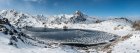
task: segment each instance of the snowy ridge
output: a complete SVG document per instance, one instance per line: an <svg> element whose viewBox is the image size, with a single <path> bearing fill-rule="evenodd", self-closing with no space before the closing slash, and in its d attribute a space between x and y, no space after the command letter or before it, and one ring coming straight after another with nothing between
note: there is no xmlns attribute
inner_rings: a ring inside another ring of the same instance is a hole
<svg viewBox="0 0 140 53"><path fill-rule="evenodd" d="M70 23L94 23L98 21L100 21L96 18L90 17L86 15L79 11L76 11L74 14L70 15L65 14L57 15L49 17L48 16L48 21L47 19L48 23L53 24L51 23L56 24L67 23L65 24Z"/></svg>
<svg viewBox="0 0 140 53"><path fill-rule="evenodd" d="M28 26L42 26L42 24L41 20L38 19L36 18L40 16L32 16L28 14L25 14L21 12L18 12L14 10L4 10L2 11L1 11L0 15L3 17L8 19L12 25L15 25L21 28L21 27ZM41 19L41 17L39 18Z"/></svg>
<svg viewBox="0 0 140 53"><path fill-rule="evenodd" d="M28 14L23 13L15 11L16 10L4 10L0 12L0 15L3 17L8 19L12 25L15 25L20 28L28 26L41 27L45 27L56 28L60 28L59 26L61 26L61 28L64 26L66 25L67 27L72 28L73 28L72 26L74 25L78 26L80 28L84 28L80 26L77 25L84 25L87 29L89 25L94 25L89 28L94 27L99 25L99 27L101 26L102 28L109 27L109 28L111 27L113 31L114 26L115 27L119 27L120 28L125 27L123 28L127 27L126 28L131 28L132 24L133 23L129 20L124 18L122 18L107 20L103 21L99 19L94 17L90 17L86 15L79 11L76 11L74 14L70 15L64 14L58 15L47 17L46 17L42 15L33 16ZM71 26L69 25L73 25ZM87 28L86 26L87 24ZM132 29L128 29L130 30ZM107 26L108 25L110 26Z"/></svg>

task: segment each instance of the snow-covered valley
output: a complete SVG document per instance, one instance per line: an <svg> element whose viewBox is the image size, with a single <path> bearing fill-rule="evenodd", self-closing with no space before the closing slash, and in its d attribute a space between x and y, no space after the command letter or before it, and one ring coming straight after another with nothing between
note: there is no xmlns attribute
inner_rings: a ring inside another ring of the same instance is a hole
<svg viewBox="0 0 140 53"><path fill-rule="evenodd" d="M105 20L102 20L98 18L88 16L79 11L76 11L74 14L70 15L60 15L48 17L42 16L44 15L33 16L29 14L18 12L14 10L4 10L0 11L0 52L3 53L110 53L139 53L140 51L140 45L139 47L140 41L140 31L138 30L136 31L133 27L133 21L130 20L125 18L117 18ZM77 45L83 46L84 45L86 47L77 47Z"/></svg>

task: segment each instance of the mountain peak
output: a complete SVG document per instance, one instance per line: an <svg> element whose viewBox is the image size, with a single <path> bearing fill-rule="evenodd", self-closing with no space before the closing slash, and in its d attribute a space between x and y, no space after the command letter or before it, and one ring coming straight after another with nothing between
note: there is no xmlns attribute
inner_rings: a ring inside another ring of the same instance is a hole
<svg viewBox="0 0 140 53"><path fill-rule="evenodd" d="M74 15L79 16L83 16L83 13L81 11L77 10L77 12L76 10Z"/></svg>
<svg viewBox="0 0 140 53"><path fill-rule="evenodd" d="M12 9L8 11L12 12L18 12L16 10Z"/></svg>
<svg viewBox="0 0 140 53"><path fill-rule="evenodd" d="M76 21L76 23L79 22L86 21L86 17L87 19L86 15L85 15L80 11L79 10L75 12L74 16L70 18L71 21L75 23Z"/></svg>

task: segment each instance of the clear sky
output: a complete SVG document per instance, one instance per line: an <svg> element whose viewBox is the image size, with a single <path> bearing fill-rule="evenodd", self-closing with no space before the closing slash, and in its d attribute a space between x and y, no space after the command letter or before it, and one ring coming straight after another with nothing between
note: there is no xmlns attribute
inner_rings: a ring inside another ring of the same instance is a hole
<svg viewBox="0 0 140 53"><path fill-rule="evenodd" d="M27 12L33 14L45 14L50 15L65 14L71 14L75 12L73 11L79 10L83 12L88 15L93 16L140 16L140 0L0 0L0 8L1 10L6 9L15 9L21 11Z"/></svg>

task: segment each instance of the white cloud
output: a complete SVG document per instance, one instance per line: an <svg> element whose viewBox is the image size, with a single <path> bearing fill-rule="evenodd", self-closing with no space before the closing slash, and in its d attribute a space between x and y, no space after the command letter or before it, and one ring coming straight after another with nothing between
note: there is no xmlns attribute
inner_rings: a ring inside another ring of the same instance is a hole
<svg viewBox="0 0 140 53"><path fill-rule="evenodd" d="M0 4L9 5L10 5L11 1L15 1L13 0L0 0Z"/></svg>
<svg viewBox="0 0 140 53"><path fill-rule="evenodd" d="M39 2L43 0L22 0L25 1L35 2Z"/></svg>

